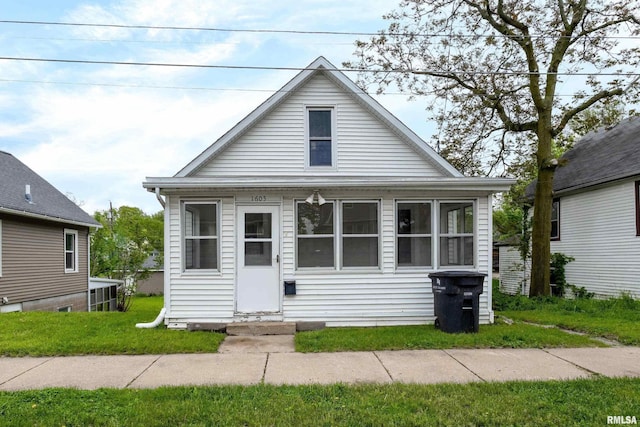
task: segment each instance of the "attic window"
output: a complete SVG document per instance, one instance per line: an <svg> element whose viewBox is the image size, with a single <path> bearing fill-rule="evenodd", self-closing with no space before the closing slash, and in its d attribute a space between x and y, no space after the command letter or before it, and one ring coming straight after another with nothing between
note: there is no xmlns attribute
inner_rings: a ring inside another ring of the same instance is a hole
<svg viewBox="0 0 640 427"><path fill-rule="evenodd" d="M307 108L308 134L308 166L313 167L330 167L334 166L333 159L334 155L333 130L333 108L314 108Z"/></svg>
<svg viewBox="0 0 640 427"><path fill-rule="evenodd" d="M554 199L552 203L551 224L551 233L550 237L552 241L556 241L560 240L560 199Z"/></svg>

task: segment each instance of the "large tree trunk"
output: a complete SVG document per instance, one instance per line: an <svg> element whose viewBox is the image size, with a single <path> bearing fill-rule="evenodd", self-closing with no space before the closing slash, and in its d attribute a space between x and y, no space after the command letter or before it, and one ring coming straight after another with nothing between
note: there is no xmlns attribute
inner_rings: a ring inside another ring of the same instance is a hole
<svg viewBox="0 0 640 427"><path fill-rule="evenodd" d="M550 295L550 248L551 216L553 197L553 179L555 166L550 164L551 156L551 134L547 129L543 129L544 125L540 122L538 134L538 150L537 154L538 168L538 178L535 191L533 220L532 227L532 258L530 290L529 295L533 296Z"/></svg>

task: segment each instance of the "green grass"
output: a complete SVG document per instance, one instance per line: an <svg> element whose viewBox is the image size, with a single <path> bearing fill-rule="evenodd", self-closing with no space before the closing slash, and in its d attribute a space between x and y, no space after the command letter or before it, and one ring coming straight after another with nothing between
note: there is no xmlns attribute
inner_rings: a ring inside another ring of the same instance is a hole
<svg viewBox="0 0 640 427"><path fill-rule="evenodd" d="M153 329L137 329L135 323L153 321L162 307L163 302L162 297L135 297L129 312L72 312L68 313L42 312L6 313L2 315L0 330L0 356L40 356L98 354L154 354L216 352L219 345L224 338L223 334L207 332L193 332L169 330L163 326Z"/></svg>
<svg viewBox="0 0 640 427"><path fill-rule="evenodd" d="M522 296L508 296L498 293L494 293L494 308L498 310L500 315L516 320L543 324L554 325L567 329L583 332L593 336L602 337L615 340L628 345L640 345L640 302L627 296L605 300L585 299L576 299L572 300L552 297L530 299Z"/></svg>
<svg viewBox="0 0 640 427"><path fill-rule="evenodd" d="M63 425L132 426L285 425L289 426L378 425L497 425L581 425L607 425L607 415L640 416L640 379L599 379L559 382L530 382L423 385L380 385L282 386L260 385L255 386L183 387L142 390L124 390L104 389L93 391L83 391L68 389L51 389L39 391L0 392L0 423L13 426L59 426Z"/></svg>
<svg viewBox="0 0 640 427"><path fill-rule="evenodd" d="M436 329L433 325L376 327L364 328L329 328L318 331L298 333L295 338L296 350L302 352L372 351L383 350L464 348L535 348L604 346L604 345L587 337L569 334L556 329L548 329L519 323L509 324L498 322L493 325L480 325L479 332L472 334L448 334Z"/></svg>

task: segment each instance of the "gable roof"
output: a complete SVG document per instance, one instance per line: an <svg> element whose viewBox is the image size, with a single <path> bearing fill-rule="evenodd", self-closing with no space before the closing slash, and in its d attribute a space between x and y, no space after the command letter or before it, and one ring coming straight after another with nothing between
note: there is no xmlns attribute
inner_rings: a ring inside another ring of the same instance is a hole
<svg viewBox="0 0 640 427"><path fill-rule="evenodd" d="M386 125L405 142L414 148L416 152L431 163L447 177L462 177L462 174L451 165L423 140L398 119L358 86L343 73L337 70L335 66L323 57L318 58L247 116L177 173L174 177L187 177L192 175L222 152L227 146L237 140L263 118L284 102L290 95L320 72L335 84L340 87L356 101Z"/></svg>
<svg viewBox="0 0 640 427"><path fill-rule="evenodd" d="M93 218L65 196L53 186L9 153L0 150L0 213L7 213L15 215L33 217L63 223L93 227L101 227L100 223ZM26 185L29 185L32 198L31 204L26 198L25 193Z"/></svg>
<svg viewBox="0 0 640 427"><path fill-rule="evenodd" d="M572 149L566 152L561 156L562 166L557 168L554 174L553 190L556 195L635 176L640 174L640 115L623 120L618 124L609 128L603 128L588 134L579 140ZM528 197L533 198L536 180L526 187L525 193Z"/></svg>
<svg viewBox="0 0 640 427"><path fill-rule="evenodd" d="M555 192L564 192L622 179L636 175L640 175L640 117L631 117L610 128L604 128L588 134L577 142L573 149L569 150L560 158L567 162L557 169L554 175L554 181L553 188Z"/></svg>

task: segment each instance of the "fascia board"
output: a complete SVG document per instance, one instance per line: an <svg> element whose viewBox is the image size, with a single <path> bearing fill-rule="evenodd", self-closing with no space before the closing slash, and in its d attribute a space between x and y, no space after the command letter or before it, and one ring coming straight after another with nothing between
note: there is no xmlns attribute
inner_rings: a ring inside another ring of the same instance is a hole
<svg viewBox="0 0 640 427"><path fill-rule="evenodd" d="M0 213L4 213L19 216L38 219L55 222L63 224L82 226L97 229L102 228L102 224L94 224L71 220L39 214L18 210L8 208L0 207Z"/></svg>
<svg viewBox="0 0 640 427"><path fill-rule="evenodd" d="M501 178L478 178L456 177L431 179L359 177L349 178L328 179L324 177L283 177L266 179L262 177L229 177L213 178L209 177L193 178L161 178L149 177L143 184L143 188L153 191L158 187L162 190L177 189L193 190L202 189L247 189L252 188L285 190L296 189L338 189L380 189L391 190L401 188L410 189L443 190L449 189L458 191L469 190L477 191L498 192L507 191L517 181L513 179Z"/></svg>

